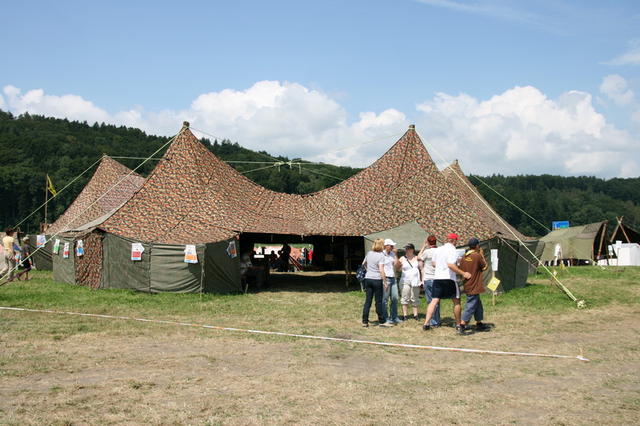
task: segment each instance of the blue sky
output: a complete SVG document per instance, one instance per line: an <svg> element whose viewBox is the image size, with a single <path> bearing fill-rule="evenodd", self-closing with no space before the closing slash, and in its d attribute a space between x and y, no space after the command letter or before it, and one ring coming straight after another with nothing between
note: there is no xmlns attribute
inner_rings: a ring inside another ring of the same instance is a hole
<svg viewBox="0 0 640 426"><path fill-rule="evenodd" d="M0 30L3 46L0 86L4 88L0 108L140 126L150 132L168 134L179 128L180 118L189 117L203 130L276 153L354 165L373 159L385 147L360 148L334 155L328 151L404 131L408 122L416 122L424 139L442 148L443 161L461 157L464 169L475 172L589 174L611 176L640 174L638 135L640 127L640 1L528 1L380 0L376 1L321 1L99 2L57 1L11 2L3 5ZM528 158L539 143L551 162L531 168ZM582 157L553 161L554 149L586 151ZM463 154L468 146L493 153L485 158ZM610 162L589 158L589 167L580 167L588 154L618 158ZM512 136L493 146L497 134Z"/></svg>

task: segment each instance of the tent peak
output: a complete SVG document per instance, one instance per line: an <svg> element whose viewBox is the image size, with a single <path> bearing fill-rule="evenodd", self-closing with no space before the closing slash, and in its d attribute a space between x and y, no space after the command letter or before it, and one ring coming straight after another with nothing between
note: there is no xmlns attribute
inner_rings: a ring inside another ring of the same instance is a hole
<svg viewBox="0 0 640 426"><path fill-rule="evenodd" d="M183 124L183 129L188 128L190 127L190 123L188 121L184 121Z"/></svg>
<svg viewBox="0 0 640 426"><path fill-rule="evenodd" d="M409 126L409 130L415 130L415 124L410 124Z"/></svg>

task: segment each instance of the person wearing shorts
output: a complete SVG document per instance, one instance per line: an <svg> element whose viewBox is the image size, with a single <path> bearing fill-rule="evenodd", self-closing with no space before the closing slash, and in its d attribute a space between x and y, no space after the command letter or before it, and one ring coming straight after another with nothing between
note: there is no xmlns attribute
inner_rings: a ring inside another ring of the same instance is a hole
<svg viewBox="0 0 640 426"><path fill-rule="evenodd" d="M462 275L465 279L469 279L472 275L467 272L462 271L457 265L458 257L455 245L459 239L456 233L449 233L447 237L446 243L435 251L432 263L435 268L435 278L433 284L433 297L428 306L427 313L423 327L425 331L431 329L430 322L436 307L439 305L441 299L452 299L453 303L453 309L456 326L456 330L458 334L464 334L464 329L461 325L461 315L460 292L459 288L456 282L456 274Z"/></svg>
<svg viewBox="0 0 640 426"><path fill-rule="evenodd" d="M411 304L413 309L413 318L418 321L418 310L421 279L421 269L422 263L415 254L415 246L410 243L404 247L406 256L402 256L396 263L397 267L401 267L402 273L400 281L402 286L402 293L401 302L403 314L402 320L406 320L408 311L408 305Z"/></svg>

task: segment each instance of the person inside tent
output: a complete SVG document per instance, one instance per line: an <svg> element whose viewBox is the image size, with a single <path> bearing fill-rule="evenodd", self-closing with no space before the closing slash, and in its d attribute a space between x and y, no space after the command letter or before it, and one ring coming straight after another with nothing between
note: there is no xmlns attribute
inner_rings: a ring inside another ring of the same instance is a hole
<svg viewBox="0 0 640 426"><path fill-rule="evenodd" d="M425 331L431 329L430 323L436 306L438 306L442 298L449 298L453 300L453 309L456 326L456 330L458 334L464 334L464 330L461 327L461 316L460 293L459 287L456 283L456 273L467 279L471 278L471 274L463 271L457 266L458 256L455 245L458 241L458 236L454 233L448 234L446 243L435 251L432 263L435 268L435 277L433 285L433 298L428 306L427 313L423 327Z"/></svg>

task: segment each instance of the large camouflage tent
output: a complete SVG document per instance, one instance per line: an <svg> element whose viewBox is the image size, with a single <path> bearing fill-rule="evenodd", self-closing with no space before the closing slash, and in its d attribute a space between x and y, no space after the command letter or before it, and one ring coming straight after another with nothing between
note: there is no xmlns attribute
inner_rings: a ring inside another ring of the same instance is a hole
<svg viewBox="0 0 640 426"><path fill-rule="evenodd" d="M486 213L479 204L471 201L465 193L452 186L444 174L439 171L422 143L413 126L375 163L348 179L330 188L311 194L299 195L274 192L254 183L211 153L193 134L186 123L153 171L138 191L123 205L96 227L96 232L102 233L102 269L95 268L93 282L99 281L101 288L133 288L145 291L206 291L225 292L239 290L238 257L226 253L252 248L255 241L309 241L315 245L314 262L331 261L333 266L338 265L350 255L363 252L363 236L393 228L413 221L441 239L449 232L457 232L463 240L475 236L483 240L489 240L497 235L510 235L513 229ZM173 263L175 267L182 261L181 246L196 245L201 268L191 266L193 273L183 286L172 285L171 273L154 273L154 267L159 268L170 260L169 252L165 252L163 261L154 261L154 256L163 254L161 246L173 246ZM141 262L130 261L131 245L136 241L145 246ZM217 272L207 270L207 263L216 266Z"/></svg>

